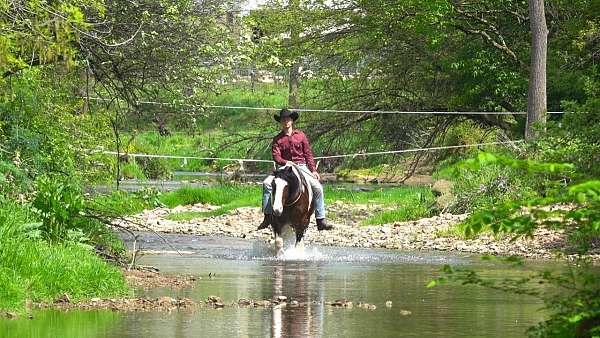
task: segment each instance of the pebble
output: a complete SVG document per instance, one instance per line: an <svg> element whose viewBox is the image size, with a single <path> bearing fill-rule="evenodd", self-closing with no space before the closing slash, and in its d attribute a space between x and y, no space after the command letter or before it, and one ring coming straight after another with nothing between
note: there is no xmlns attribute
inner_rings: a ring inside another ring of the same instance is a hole
<svg viewBox="0 0 600 338"><path fill-rule="evenodd" d="M375 209L387 210L383 206L371 205L357 205L337 201L328 206L328 211L331 216L330 221L336 229L318 232L313 222L309 227L304 238L306 244L345 246L371 248L391 248L401 250L434 250L453 251L480 254L515 255L530 258L553 258L552 251L566 238L562 231L542 229L537 230L534 239L520 239L511 243L509 237L497 239L491 234L480 234L477 238L466 240L456 237L450 229L456 224L466 219L467 215L444 214L424 219L373 226L361 226L360 222L371 215ZM134 222L145 224L155 231L168 233L181 232L197 235L224 235L269 241L273 238L270 230L255 231L263 217L259 208L251 207L239 208L225 215L197 219L181 222L165 219L170 214L176 212L213 210L219 207L203 204L198 204L189 206L181 206L174 209L162 208L147 210L129 218L135 222L120 221L119 225L132 230L148 230L147 228L138 226ZM600 247L591 252L590 257L594 260L600 260ZM346 215L343 219L340 214Z"/></svg>

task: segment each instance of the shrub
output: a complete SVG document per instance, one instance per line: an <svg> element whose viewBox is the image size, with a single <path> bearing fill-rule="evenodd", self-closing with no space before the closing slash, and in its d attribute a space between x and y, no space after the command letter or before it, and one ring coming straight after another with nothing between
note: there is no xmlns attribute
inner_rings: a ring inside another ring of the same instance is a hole
<svg viewBox="0 0 600 338"><path fill-rule="evenodd" d="M141 157L136 159L136 163L142 170L145 177L152 179L157 179L170 178L172 174L167 159L161 158L143 158Z"/></svg>
<svg viewBox="0 0 600 338"><path fill-rule="evenodd" d="M455 197L454 202L447 208L451 212L460 213L469 212L498 203L507 202L514 199L519 199L537 196L536 187L540 178L528 173L520 172L514 168L504 166L494 163L485 164L475 169L471 169L464 166L460 162L441 169L434 176L438 178L444 178L453 181L452 193Z"/></svg>
<svg viewBox="0 0 600 338"><path fill-rule="evenodd" d="M75 230L80 229L81 221L81 217L84 207L84 199L78 187L71 181L58 177L41 176L36 180L37 192L32 204L42 221L41 230L45 238L51 241L58 241L67 239L67 235L70 230Z"/></svg>

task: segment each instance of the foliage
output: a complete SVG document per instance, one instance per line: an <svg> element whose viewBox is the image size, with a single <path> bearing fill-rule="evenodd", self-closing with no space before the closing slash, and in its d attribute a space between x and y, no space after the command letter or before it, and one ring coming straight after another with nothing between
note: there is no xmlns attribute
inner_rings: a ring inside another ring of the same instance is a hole
<svg viewBox="0 0 600 338"><path fill-rule="evenodd" d="M0 308L12 310L22 310L26 299L30 299L34 301L52 301L56 298L66 293L74 300L88 299L92 297L112 297L124 294L127 290L123 276L117 268L110 266L99 258L93 252L74 243L68 243L53 245L43 242L27 239L19 236L12 238L2 238L0 245L0 277L5 283L0 283Z"/></svg>
<svg viewBox="0 0 600 338"><path fill-rule="evenodd" d="M549 319L530 329L531 336L540 337L570 337L595 336L600 333L600 275L586 260L585 255L598 247L600 236L600 181L590 180L563 186L551 185L546 191L545 196L499 203L491 207L476 211L465 222L465 231L467 235L474 235L488 227L495 233L506 233L516 237L526 236L533 237L537 228L561 229L572 239L571 253L575 254L575 264L568 267L567 271L558 272L546 271L523 278L495 280L485 278L469 269L445 267L443 271L445 276L431 282L429 286L440 284L448 280L465 284L472 284L539 297L543 299L550 314ZM487 154L483 154L476 159L469 161L465 164L475 169L492 162L544 175L569 174L575 166L567 164L542 163L530 160L518 160ZM549 288L543 289L537 288L538 284L550 284ZM523 263L518 259L508 259L513 263Z"/></svg>
<svg viewBox="0 0 600 338"><path fill-rule="evenodd" d="M0 5L0 73L1 79L33 65L43 65L55 62L62 62L68 65L73 63L77 52L73 47L80 39L82 34L88 34L89 23L85 19L84 11L96 13L99 17L103 17L103 2L99 0L72 1L66 0L48 2L44 1L31 1L9 0Z"/></svg>
<svg viewBox="0 0 600 338"><path fill-rule="evenodd" d="M23 192L27 191L31 183L29 178L24 171L19 169L14 162L5 161L0 158L0 196L4 195L5 196L16 194L19 192Z"/></svg>
<svg viewBox="0 0 600 338"><path fill-rule="evenodd" d="M82 195L77 186L72 182L60 179L41 176L37 180L37 192L32 204L42 221L42 227L40 228L45 238L51 241L56 242L67 239L68 232L80 229L81 216L84 208L84 200Z"/></svg>
<svg viewBox="0 0 600 338"><path fill-rule="evenodd" d="M448 209L449 212L460 213L469 212L500 203L530 198L539 195L535 185L542 179L533 174L512 167L508 167L488 160L476 167L469 164L472 163L468 160L440 168L433 177L447 179L453 182L452 192L455 197ZM478 157L483 160L486 156L494 156L488 153L481 153Z"/></svg>
<svg viewBox="0 0 600 338"><path fill-rule="evenodd" d="M52 301L66 292L73 300L95 297L111 297L121 295L127 291L122 274L115 268L103 261L87 246L83 246L73 240L53 244L42 240L44 236L38 235L43 227L37 216L27 205L21 205L0 197L0 309L23 311L26 299L37 301ZM100 229L95 232L88 229L84 235L88 237L96 243L106 243L106 239L102 241L96 239L95 235L109 236Z"/></svg>
<svg viewBox="0 0 600 338"><path fill-rule="evenodd" d="M162 194L158 191L148 188L133 192L128 192L120 190L110 192L109 194L95 196L90 202L90 207L102 213L117 215L127 215L137 213L146 209L160 207L165 205L160 200Z"/></svg>
<svg viewBox="0 0 600 338"><path fill-rule="evenodd" d="M574 164L579 174L589 178L600 177L600 169L597 164L600 160L600 99L597 98L600 92L596 90L589 93L590 97L584 104L577 104L573 102L565 102L564 106L567 113L563 118L550 124L547 136L537 141L531 147L531 151L542 161L554 162L563 161Z"/></svg>

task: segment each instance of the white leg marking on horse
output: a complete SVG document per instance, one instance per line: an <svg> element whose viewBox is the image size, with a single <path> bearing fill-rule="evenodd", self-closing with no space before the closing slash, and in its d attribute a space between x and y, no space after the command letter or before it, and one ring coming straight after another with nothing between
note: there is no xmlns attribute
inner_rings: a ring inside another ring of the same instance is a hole
<svg viewBox="0 0 600 338"><path fill-rule="evenodd" d="M282 198L284 188L288 183L284 180L280 178L275 178L275 184L276 186L275 193L273 201L273 210L276 215L280 215L283 211L283 207Z"/></svg>
<svg viewBox="0 0 600 338"><path fill-rule="evenodd" d="M277 236L275 239L275 248L278 250L282 249L283 247L284 242L282 237Z"/></svg>

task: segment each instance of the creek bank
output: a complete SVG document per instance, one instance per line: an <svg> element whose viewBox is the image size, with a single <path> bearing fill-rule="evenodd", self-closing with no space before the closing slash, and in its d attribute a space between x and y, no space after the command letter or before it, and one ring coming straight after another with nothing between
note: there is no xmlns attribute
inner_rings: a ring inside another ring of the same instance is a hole
<svg viewBox="0 0 600 338"><path fill-rule="evenodd" d="M537 229L533 238L520 238L512 242L510 236L495 236L490 233L483 233L472 239L464 239L455 232L455 225L467 218L467 214L455 215L447 213L414 221L396 222L382 225L366 226L361 225L362 220L386 208L378 205L358 205L345 203L337 201L328 206L328 216L335 229L330 231L317 231L313 220L305 236L305 243L332 246L345 246L367 248L382 248L412 251L446 251L485 255L518 256L537 259L556 259L556 253L567 245L566 234L559 230ZM260 208L250 207L238 208L224 215L196 218L185 221L178 221L166 219L172 213L190 211L214 211L215 206L204 204L198 204L190 206L180 206L175 209L159 208L148 210L120 221L118 225L136 231L145 231L149 230L166 233L201 235L216 235L257 239L268 241L273 238L270 229L255 231L262 218ZM595 261L600 261L600 249L593 249L588 256Z"/></svg>
<svg viewBox="0 0 600 338"><path fill-rule="evenodd" d="M50 302L35 303L28 299L25 305L26 309L57 309L66 311L73 310L107 310L129 312L164 311L168 312L175 311L192 311L198 307L197 303L188 298L182 297L173 298L169 296L151 297L132 297L110 298L93 298L87 301L72 301L70 296L65 293ZM164 275L159 273L157 269L153 269L149 270L145 269L122 270L127 283L130 287L139 289L168 288L173 289L192 288L196 286L201 277L189 275ZM0 318L15 319L21 316L16 313L4 311L0 313ZM27 319L33 319L32 314L27 314Z"/></svg>
<svg viewBox="0 0 600 338"><path fill-rule="evenodd" d="M148 289L162 287L168 287L174 289L193 287L195 286L201 277L198 277L190 275L177 275L173 276L160 274L158 271L150 271L130 270L128 271L124 271L124 275L127 283L130 287Z"/></svg>

